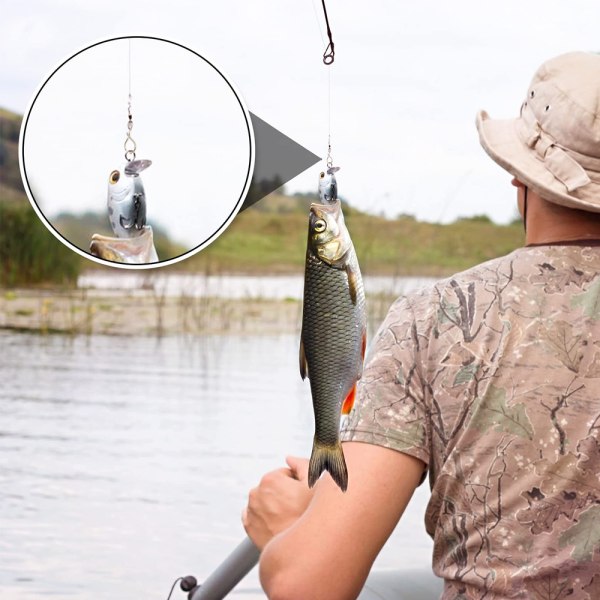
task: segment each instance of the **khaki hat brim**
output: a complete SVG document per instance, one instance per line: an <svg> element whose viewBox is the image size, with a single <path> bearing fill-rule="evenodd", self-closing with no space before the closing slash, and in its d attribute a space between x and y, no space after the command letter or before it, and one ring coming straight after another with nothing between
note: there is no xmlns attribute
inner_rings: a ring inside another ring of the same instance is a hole
<svg viewBox="0 0 600 600"><path fill-rule="evenodd" d="M517 126L519 119L497 120L491 119L485 111L481 111L477 114L476 123L481 144L489 156L503 168L546 200L571 208L596 212L600 212L600 183L594 179L586 185L571 192L567 192L565 185L558 180L554 176L544 165L543 161L536 152L523 143L518 133Z"/></svg>

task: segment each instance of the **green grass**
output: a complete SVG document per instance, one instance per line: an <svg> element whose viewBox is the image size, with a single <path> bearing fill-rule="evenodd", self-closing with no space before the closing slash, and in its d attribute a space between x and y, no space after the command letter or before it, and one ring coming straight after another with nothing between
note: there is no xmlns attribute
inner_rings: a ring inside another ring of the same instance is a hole
<svg viewBox="0 0 600 600"><path fill-rule="evenodd" d="M395 275L430 275L439 276L462 270L486 260L506 254L523 244L522 227L518 224L500 226L483 219L461 220L449 225L420 222L408 216L390 220L348 209L346 220L364 273ZM169 268L173 271L190 270L208 273L251 273L270 274L302 272L306 248L308 205L291 213L273 213L251 208L240 214L224 234L208 248L194 256ZM80 269L95 266L91 262L81 258L58 242L40 222L28 203L0 202L0 285L9 286L48 283L73 285Z"/></svg>
<svg viewBox="0 0 600 600"><path fill-rule="evenodd" d="M7 286L25 285L47 283L66 285L72 285L76 280L81 262L78 256L56 239L44 226L28 203L10 203L0 202L0 281L0 285Z"/></svg>
<svg viewBox="0 0 600 600"><path fill-rule="evenodd" d="M346 223L351 234L363 272L373 274L404 275L443 275L462 270L486 260L506 254L523 244L522 227L518 224L500 226L482 218L460 220L448 225L420 222L410 217L403 217L393 220L349 210L346 213ZM206 250L182 263L177 267L208 272L238 272L271 273L302 272L306 248L308 202L305 210L286 214L267 213L251 208L240 214L225 233Z"/></svg>

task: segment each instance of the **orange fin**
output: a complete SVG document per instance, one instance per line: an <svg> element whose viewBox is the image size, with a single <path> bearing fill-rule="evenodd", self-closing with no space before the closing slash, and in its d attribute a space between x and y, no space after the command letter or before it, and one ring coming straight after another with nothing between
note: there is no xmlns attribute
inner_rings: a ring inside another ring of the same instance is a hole
<svg viewBox="0 0 600 600"><path fill-rule="evenodd" d="M351 389L343 403L342 408L341 414L348 415L351 411L353 407L355 399L356 393L356 382Z"/></svg>
<svg viewBox="0 0 600 600"><path fill-rule="evenodd" d="M301 338L300 343L299 356L299 360L300 374L303 381L308 375L308 367L305 354L304 347L303 339Z"/></svg>

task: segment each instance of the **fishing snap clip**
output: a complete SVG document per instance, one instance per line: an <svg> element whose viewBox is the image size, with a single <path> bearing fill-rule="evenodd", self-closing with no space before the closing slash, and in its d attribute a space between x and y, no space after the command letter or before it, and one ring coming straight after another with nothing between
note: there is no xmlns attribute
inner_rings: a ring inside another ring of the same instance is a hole
<svg viewBox="0 0 600 600"><path fill-rule="evenodd" d="M129 82L128 107L128 117L126 139L124 143L125 155L125 159L129 162L135 160L137 146L135 141L132 137L131 134L133 127L132 102L131 85L131 81ZM131 80L131 65L129 62L129 75ZM129 56L131 52L131 48L129 46Z"/></svg>
<svg viewBox="0 0 600 600"><path fill-rule="evenodd" d="M136 149L137 147L135 141L129 135L124 144L125 153L124 155L128 163L136 159ZM130 144L128 148L128 143Z"/></svg>
<svg viewBox="0 0 600 600"><path fill-rule="evenodd" d="M131 114L127 126L128 130L126 136L125 143L124 141L125 159L129 162L136 159L136 153L137 145L135 141L131 136L131 132L133 125Z"/></svg>

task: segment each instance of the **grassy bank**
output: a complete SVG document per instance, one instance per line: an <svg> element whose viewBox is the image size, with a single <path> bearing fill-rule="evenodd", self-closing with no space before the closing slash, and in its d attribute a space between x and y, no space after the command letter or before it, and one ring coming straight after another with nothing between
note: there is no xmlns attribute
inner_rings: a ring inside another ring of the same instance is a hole
<svg viewBox="0 0 600 600"><path fill-rule="evenodd" d="M485 260L504 255L523 244L522 226L518 223L505 226L496 225L484 217L460 220L448 225L420 222L407 216L392 220L347 209L346 219L363 271L370 274L405 275L444 275L467 268ZM302 271L306 248L308 200L296 211L283 214L250 208L239 215L224 235L200 254L184 262L179 268L220 272L284 273ZM260 202L281 205L285 197L275 195Z"/></svg>
<svg viewBox="0 0 600 600"><path fill-rule="evenodd" d="M483 217L459 220L448 225L420 222L407 215L390 220L353 209L351 199L343 204L346 221L352 236L363 272L368 274L441 276L467 268L485 260L506 254L523 243L522 225L498 226ZM17 157L20 116L0 108L0 286L52 284L74 286L80 269L87 268L107 269L80 257L65 247L50 234L40 222L27 201L21 184ZM165 269L173 271L187 270L210 274L244 273L257 274L301 273L306 249L307 218L310 202L317 199L309 195L287 196L275 193L262 200L239 215L223 235L208 248L191 258ZM105 215L64 215L58 220L57 226L74 243L86 251L93 231L109 233ZM179 248L156 230L156 241L159 257L178 255Z"/></svg>
<svg viewBox="0 0 600 600"><path fill-rule="evenodd" d="M496 225L484 218L462 220L445 225L417 221L409 216L390 220L348 209L346 221L352 236L363 272L368 274L441 276L465 269L485 260L506 254L523 243L522 226L518 224L504 226ZM303 269L306 246L308 200L298 211L283 214L250 208L239 215L223 235L209 247L193 257L169 267L164 271L192 271L210 274L244 273L261 274L300 273ZM39 284L44 282L73 285L82 268L104 268L78 256L55 239L40 222L27 202L0 202L0 285L7 286ZM287 197L275 196L274 201L285 201ZM260 202L269 203L268 198Z"/></svg>

